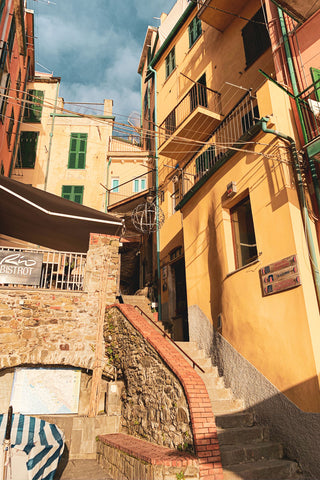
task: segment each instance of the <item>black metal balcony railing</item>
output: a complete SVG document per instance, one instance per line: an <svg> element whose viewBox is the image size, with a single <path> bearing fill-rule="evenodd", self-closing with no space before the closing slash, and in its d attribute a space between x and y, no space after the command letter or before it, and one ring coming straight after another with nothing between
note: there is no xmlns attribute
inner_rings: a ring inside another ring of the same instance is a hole
<svg viewBox="0 0 320 480"><path fill-rule="evenodd" d="M38 286L30 285L9 284L12 287L30 289L40 288L45 289L70 290L83 290L83 281L85 270L87 254L75 252L65 252L50 250L26 248L23 249L0 246L0 250L1 252L30 253L42 254L43 256L40 281ZM7 284L0 284L1 288Z"/></svg>
<svg viewBox="0 0 320 480"><path fill-rule="evenodd" d="M304 127L303 125L306 143L308 143L320 136L320 82L316 84L317 85L313 84L301 93L298 98L303 119Z"/></svg>
<svg viewBox="0 0 320 480"><path fill-rule="evenodd" d="M185 195L195 183L199 181L219 160L221 160L231 147L241 148L243 145L242 141L246 141L247 133L250 128L254 126L259 120L259 111L256 97L250 91L245 94L214 131L208 143L209 145L191 159L183 169L182 173L183 183L183 194Z"/></svg>
<svg viewBox="0 0 320 480"><path fill-rule="evenodd" d="M210 89L204 85L196 82L194 85L165 119L161 124L159 130L159 140L160 146L175 132L195 109L199 106L207 108L216 113L221 114L221 103L220 99L221 95L220 93Z"/></svg>

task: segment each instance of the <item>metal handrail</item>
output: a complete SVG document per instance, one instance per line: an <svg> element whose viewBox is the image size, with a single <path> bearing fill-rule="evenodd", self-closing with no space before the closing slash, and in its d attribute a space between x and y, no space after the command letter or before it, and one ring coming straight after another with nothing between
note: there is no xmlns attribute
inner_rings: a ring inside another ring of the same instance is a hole
<svg viewBox="0 0 320 480"><path fill-rule="evenodd" d="M135 305L134 304L134 308L138 309L140 312L142 314L156 327L162 332L164 337L169 339L175 346L178 350L179 350L192 362L192 366L193 368L197 367L202 373L205 373L205 371L180 347L165 331L161 329L161 327L156 324L139 306Z"/></svg>

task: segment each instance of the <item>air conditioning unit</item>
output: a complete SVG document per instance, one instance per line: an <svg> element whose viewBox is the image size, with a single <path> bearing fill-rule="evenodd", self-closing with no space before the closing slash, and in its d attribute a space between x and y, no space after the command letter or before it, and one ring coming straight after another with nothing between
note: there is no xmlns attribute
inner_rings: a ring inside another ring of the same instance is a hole
<svg viewBox="0 0 320 480"><path fill-rule="evenodd" d="M174 184L178 182L179 180L179 176L178 175L174 175L172 178L172 183L174 183Z"/></svg>

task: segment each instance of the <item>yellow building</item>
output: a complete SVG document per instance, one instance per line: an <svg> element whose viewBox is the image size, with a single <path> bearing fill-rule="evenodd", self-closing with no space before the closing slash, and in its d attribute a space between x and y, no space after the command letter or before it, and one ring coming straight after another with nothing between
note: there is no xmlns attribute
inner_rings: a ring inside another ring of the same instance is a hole
<svg viewBox="0 0 320 480"><path fill-rule="evenodd" d="M113 100L104 100L102 115L96 115L72 113L71 108L59 95L60 78L40 73L28 86L28 93L23 124L21 128L20 146L17 162L12 177L25 183L100 211L107 211L109 205L117 200L122 199L148 188L147 166L148 156L136 143L136 139L113 138L115 118L112 113Z"/></svg>
<svg viewBox="0 0 320 480"><path fill-rule="evenodd" d="M161 15L161 24L157 33L149 28L139 67L143 82L142 98L146 99L148 88L155 100L154 156L158 174L159 203L166 216L165 224L159 232L158 244L161 273L162 320L171 324L175 339L194 340L212 353L217 335L281 392L304 411L320 412L319 376L320 365L318 248L309 199L301 174L297 152L299 148L289 96L261 73L260 69L271 78L274 74L275 68L268 31L265 25L268 3L262 5L258 0L190 2L178 0L170 13ZM145 115L144 127L148 129L149 114L144 101ZM224 355L218 348L213 352L216 358Z"/></svg>

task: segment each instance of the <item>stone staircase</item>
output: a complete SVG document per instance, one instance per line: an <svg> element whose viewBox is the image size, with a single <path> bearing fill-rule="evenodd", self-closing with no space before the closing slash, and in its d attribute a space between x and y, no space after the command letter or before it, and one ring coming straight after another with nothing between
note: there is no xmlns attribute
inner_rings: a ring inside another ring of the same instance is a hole
<svg viewBox="0 0 320 480"><path fill-rule="evenodd" d="M197 369L205 384L209 395L218 430L218 434L224 474L224 480L266 480L301 479L297 463L284 458L282 444L270 441L268 427L257 425L254 420L254 412L246 409L243 400L234 398L232 391L224 386L224 378L219 376L217 367L212 365L211 359L207 357L204 351L199 349L195 342L176 342L188 355L202 367L206 373L202 373Z"/></svg>
<svg viewBox="0 0 320 480"><path fill-rule="evenodd" d="M171 336L170 332L164 323L155 319L153 313L151 309L151 303L150 299L143 295L122 295L123 303L139 307L144 313L154 321L157 323L158 327L168 335Z"/></svg>

